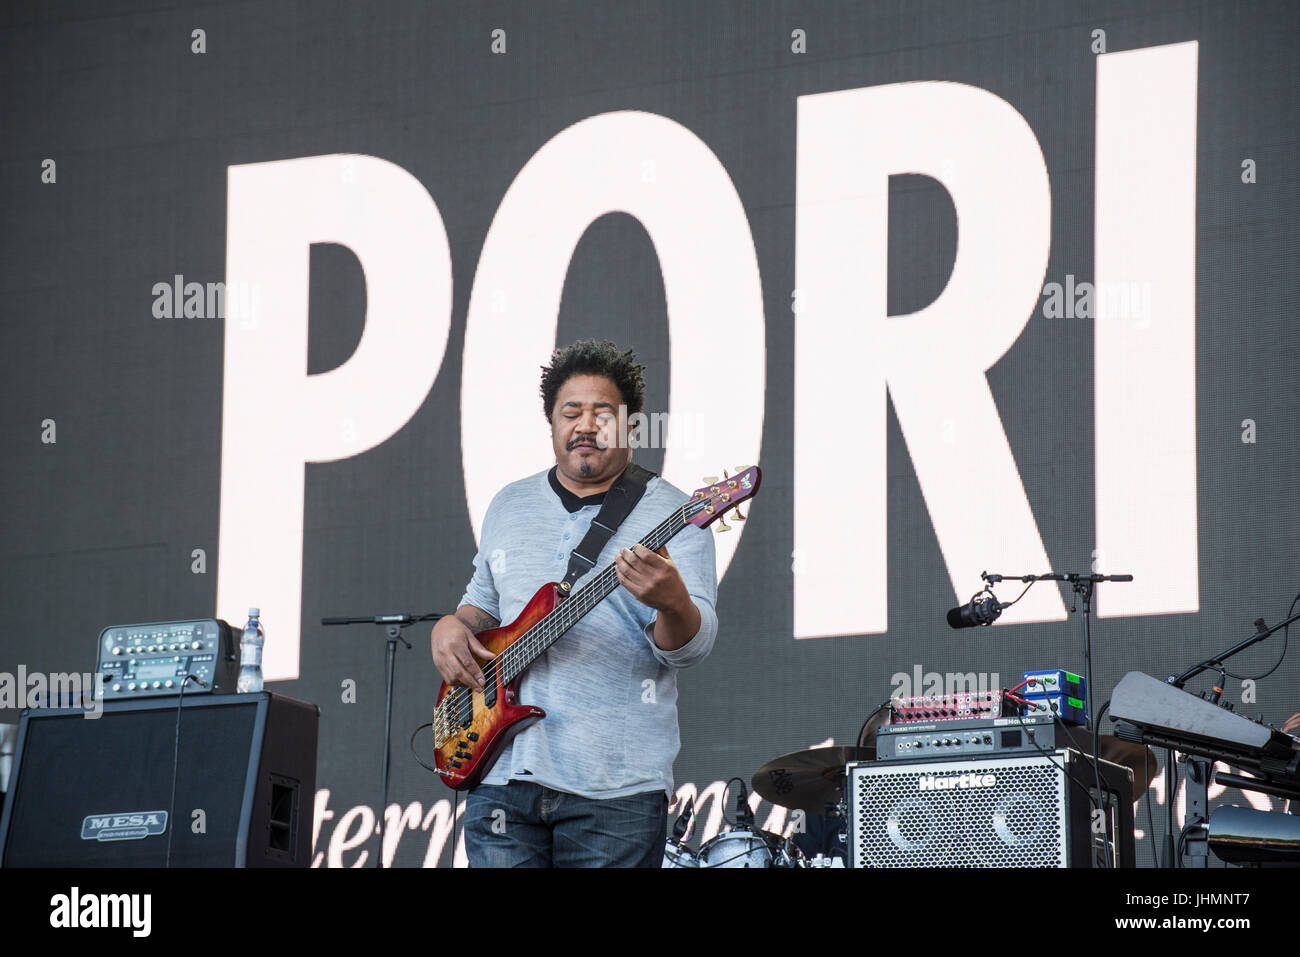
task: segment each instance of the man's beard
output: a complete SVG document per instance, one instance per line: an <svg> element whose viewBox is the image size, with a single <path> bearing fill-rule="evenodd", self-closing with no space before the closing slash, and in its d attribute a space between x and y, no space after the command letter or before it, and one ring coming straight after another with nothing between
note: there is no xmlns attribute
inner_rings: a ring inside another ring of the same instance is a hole
<svg viewBox="0 0 1300 957"><path fill-rule="evenodd" d="M587 461L583 461L579 467L579 474L583 477L590 477L592 471L592 467L591 463Z"/></svg>

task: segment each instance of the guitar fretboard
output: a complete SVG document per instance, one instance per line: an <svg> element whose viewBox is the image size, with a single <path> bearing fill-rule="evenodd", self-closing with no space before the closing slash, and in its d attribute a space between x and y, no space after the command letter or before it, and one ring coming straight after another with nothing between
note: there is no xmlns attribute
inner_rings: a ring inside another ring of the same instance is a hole
<svg viewBox="0 0 1300 957"><path fill-rule="evenodd" d="M503 684L513 681L574 625L619 586L615 565L607 566L542 619L503 652L499 659ZM679 507L663 522L641 539L639 543L651 551L658 550L689 524L689 519L709 507L709 500L691 500Z"/></svg>

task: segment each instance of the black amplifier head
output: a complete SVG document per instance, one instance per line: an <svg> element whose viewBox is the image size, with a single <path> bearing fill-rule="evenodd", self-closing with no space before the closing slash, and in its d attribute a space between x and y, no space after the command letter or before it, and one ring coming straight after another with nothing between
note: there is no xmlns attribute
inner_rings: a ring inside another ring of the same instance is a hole
<svg viewBox="0 0 1300 957"><path fill-rule="evenodd" d="M203 619L110 626L101 632L97 644L97 673L103 678L103 696L106 701L178 694L187 675L194 675L204 684L189 681L184 693L234 693L238 669L234 629L225 620Z"/></svg>

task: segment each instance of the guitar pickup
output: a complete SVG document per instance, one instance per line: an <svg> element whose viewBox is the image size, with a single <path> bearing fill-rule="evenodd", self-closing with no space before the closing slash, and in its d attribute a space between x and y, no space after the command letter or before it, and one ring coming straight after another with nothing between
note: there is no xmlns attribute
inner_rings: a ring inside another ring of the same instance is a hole
<svg viewBox="0 0 1300 957"><path fill-rule="evenodd" d="M468 692L457 696L457 706L460 728L466 728L470 726L472 722L473 713L472 708L472 694Z"/></svg>

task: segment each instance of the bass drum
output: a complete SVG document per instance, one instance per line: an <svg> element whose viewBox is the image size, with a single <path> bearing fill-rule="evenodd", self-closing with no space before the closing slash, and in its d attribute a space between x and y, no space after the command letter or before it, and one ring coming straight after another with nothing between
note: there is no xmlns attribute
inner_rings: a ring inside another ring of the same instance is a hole
<svg viewBox="0 0 1300 957"><path fill-rule="evenodd" d="M769 835L746 828L734 828L717 836L702 847L699 856L699 867L704 868L722 867L727 868L770 868L775 865Z"/></svg>

